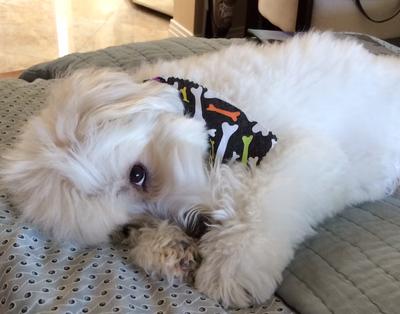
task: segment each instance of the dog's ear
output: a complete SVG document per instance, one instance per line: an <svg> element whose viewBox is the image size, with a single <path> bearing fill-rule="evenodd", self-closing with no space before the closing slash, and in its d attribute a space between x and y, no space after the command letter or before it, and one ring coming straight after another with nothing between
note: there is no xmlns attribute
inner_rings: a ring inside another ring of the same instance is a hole
<svg viewBox="0 0 400 314"><path fill-rule="evenodd" d="M48 119L48 127L53 127L58 142L70 142L81 141L85 135L94 132L106 122L115 119L128 118L139 112L149 111L153 114L157 112L178 112L181 108L178 91L170 86L151 81L137 84L129 74L105 69L85 69L77 71L66 77L55 82L48 97L48 106L45 113Z"/></svg>

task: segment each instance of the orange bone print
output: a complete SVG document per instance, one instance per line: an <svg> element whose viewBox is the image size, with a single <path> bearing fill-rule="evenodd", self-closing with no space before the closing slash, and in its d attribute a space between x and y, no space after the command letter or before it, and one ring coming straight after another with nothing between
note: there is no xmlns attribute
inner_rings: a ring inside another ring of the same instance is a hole
<svg viewBox="0 0 400 314"><path fill-rule="evenodd" d="M240 111L232 112L218 108L213 104L209 104L211 105L208 105L207 110L208 111L216 112L220 114L224 115L232 119L232 121L237 122L239 115L240 117Z"/></svg>

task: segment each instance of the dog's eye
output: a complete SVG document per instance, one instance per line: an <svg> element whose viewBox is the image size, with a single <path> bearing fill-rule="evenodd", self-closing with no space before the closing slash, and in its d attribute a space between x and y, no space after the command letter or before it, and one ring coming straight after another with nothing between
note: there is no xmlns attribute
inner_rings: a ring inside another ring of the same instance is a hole
<svg viewBox="0 0 400 314"><path fill-rule="evenodd" d="M135 185L137 186L144 187L146 180L147 173L146 169L143 165L139 164L135 164L132 168L130 174L130 182Z"/></svg>

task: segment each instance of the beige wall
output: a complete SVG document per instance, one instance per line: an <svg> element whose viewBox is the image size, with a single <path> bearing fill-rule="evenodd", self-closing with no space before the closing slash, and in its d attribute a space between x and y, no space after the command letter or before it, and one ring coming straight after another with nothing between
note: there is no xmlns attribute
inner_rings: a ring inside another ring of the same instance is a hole
<svg viewBox="0 0 400 314"><path fill-rule="evenodd" d="M174 0L174 10L173 19L182 26L194 35L197 36L201 36L204 34L205 22L206 6L207 2L203 0Z"/></svg>

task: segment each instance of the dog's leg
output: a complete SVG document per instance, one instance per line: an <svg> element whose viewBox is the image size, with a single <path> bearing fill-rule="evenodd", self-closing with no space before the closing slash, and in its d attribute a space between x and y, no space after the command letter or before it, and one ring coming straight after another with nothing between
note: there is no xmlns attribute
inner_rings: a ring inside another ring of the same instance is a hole
<svg viewBox="0 0 400 314"><path fill-rule="evenodd" d="M198 268L199 258L197 245L195 241L184 233L181 228L172 224L168 221L145 215L139 215L134 217L130 223L122 227L112 235L112 241L118 243L128 246L130 259L137 265L141 267L148 273L153 275L164 276L171 282L175 280L189 282L193 281L194 271Z"/></svg>
<svg viewBox="0 0 400 314"><path fill-rule="evenodd" d="M247 190L238 193L237 203L243 207L236 210L236 215L216 226L203 236L200 243L200 250L203 261L196 275L195 286L202 292L228 306L247 306L253 302L262 302L271 297L281 279L282 272L293 257L296 246L313 232L313 227L327 217L342 209L351 197L353 186L351 178L346 177L348 167L347 158L336 145L325 140L308 137L295 137L289 142L283 138L259 168L253 169L253 176L241 178Z"/></svg>

